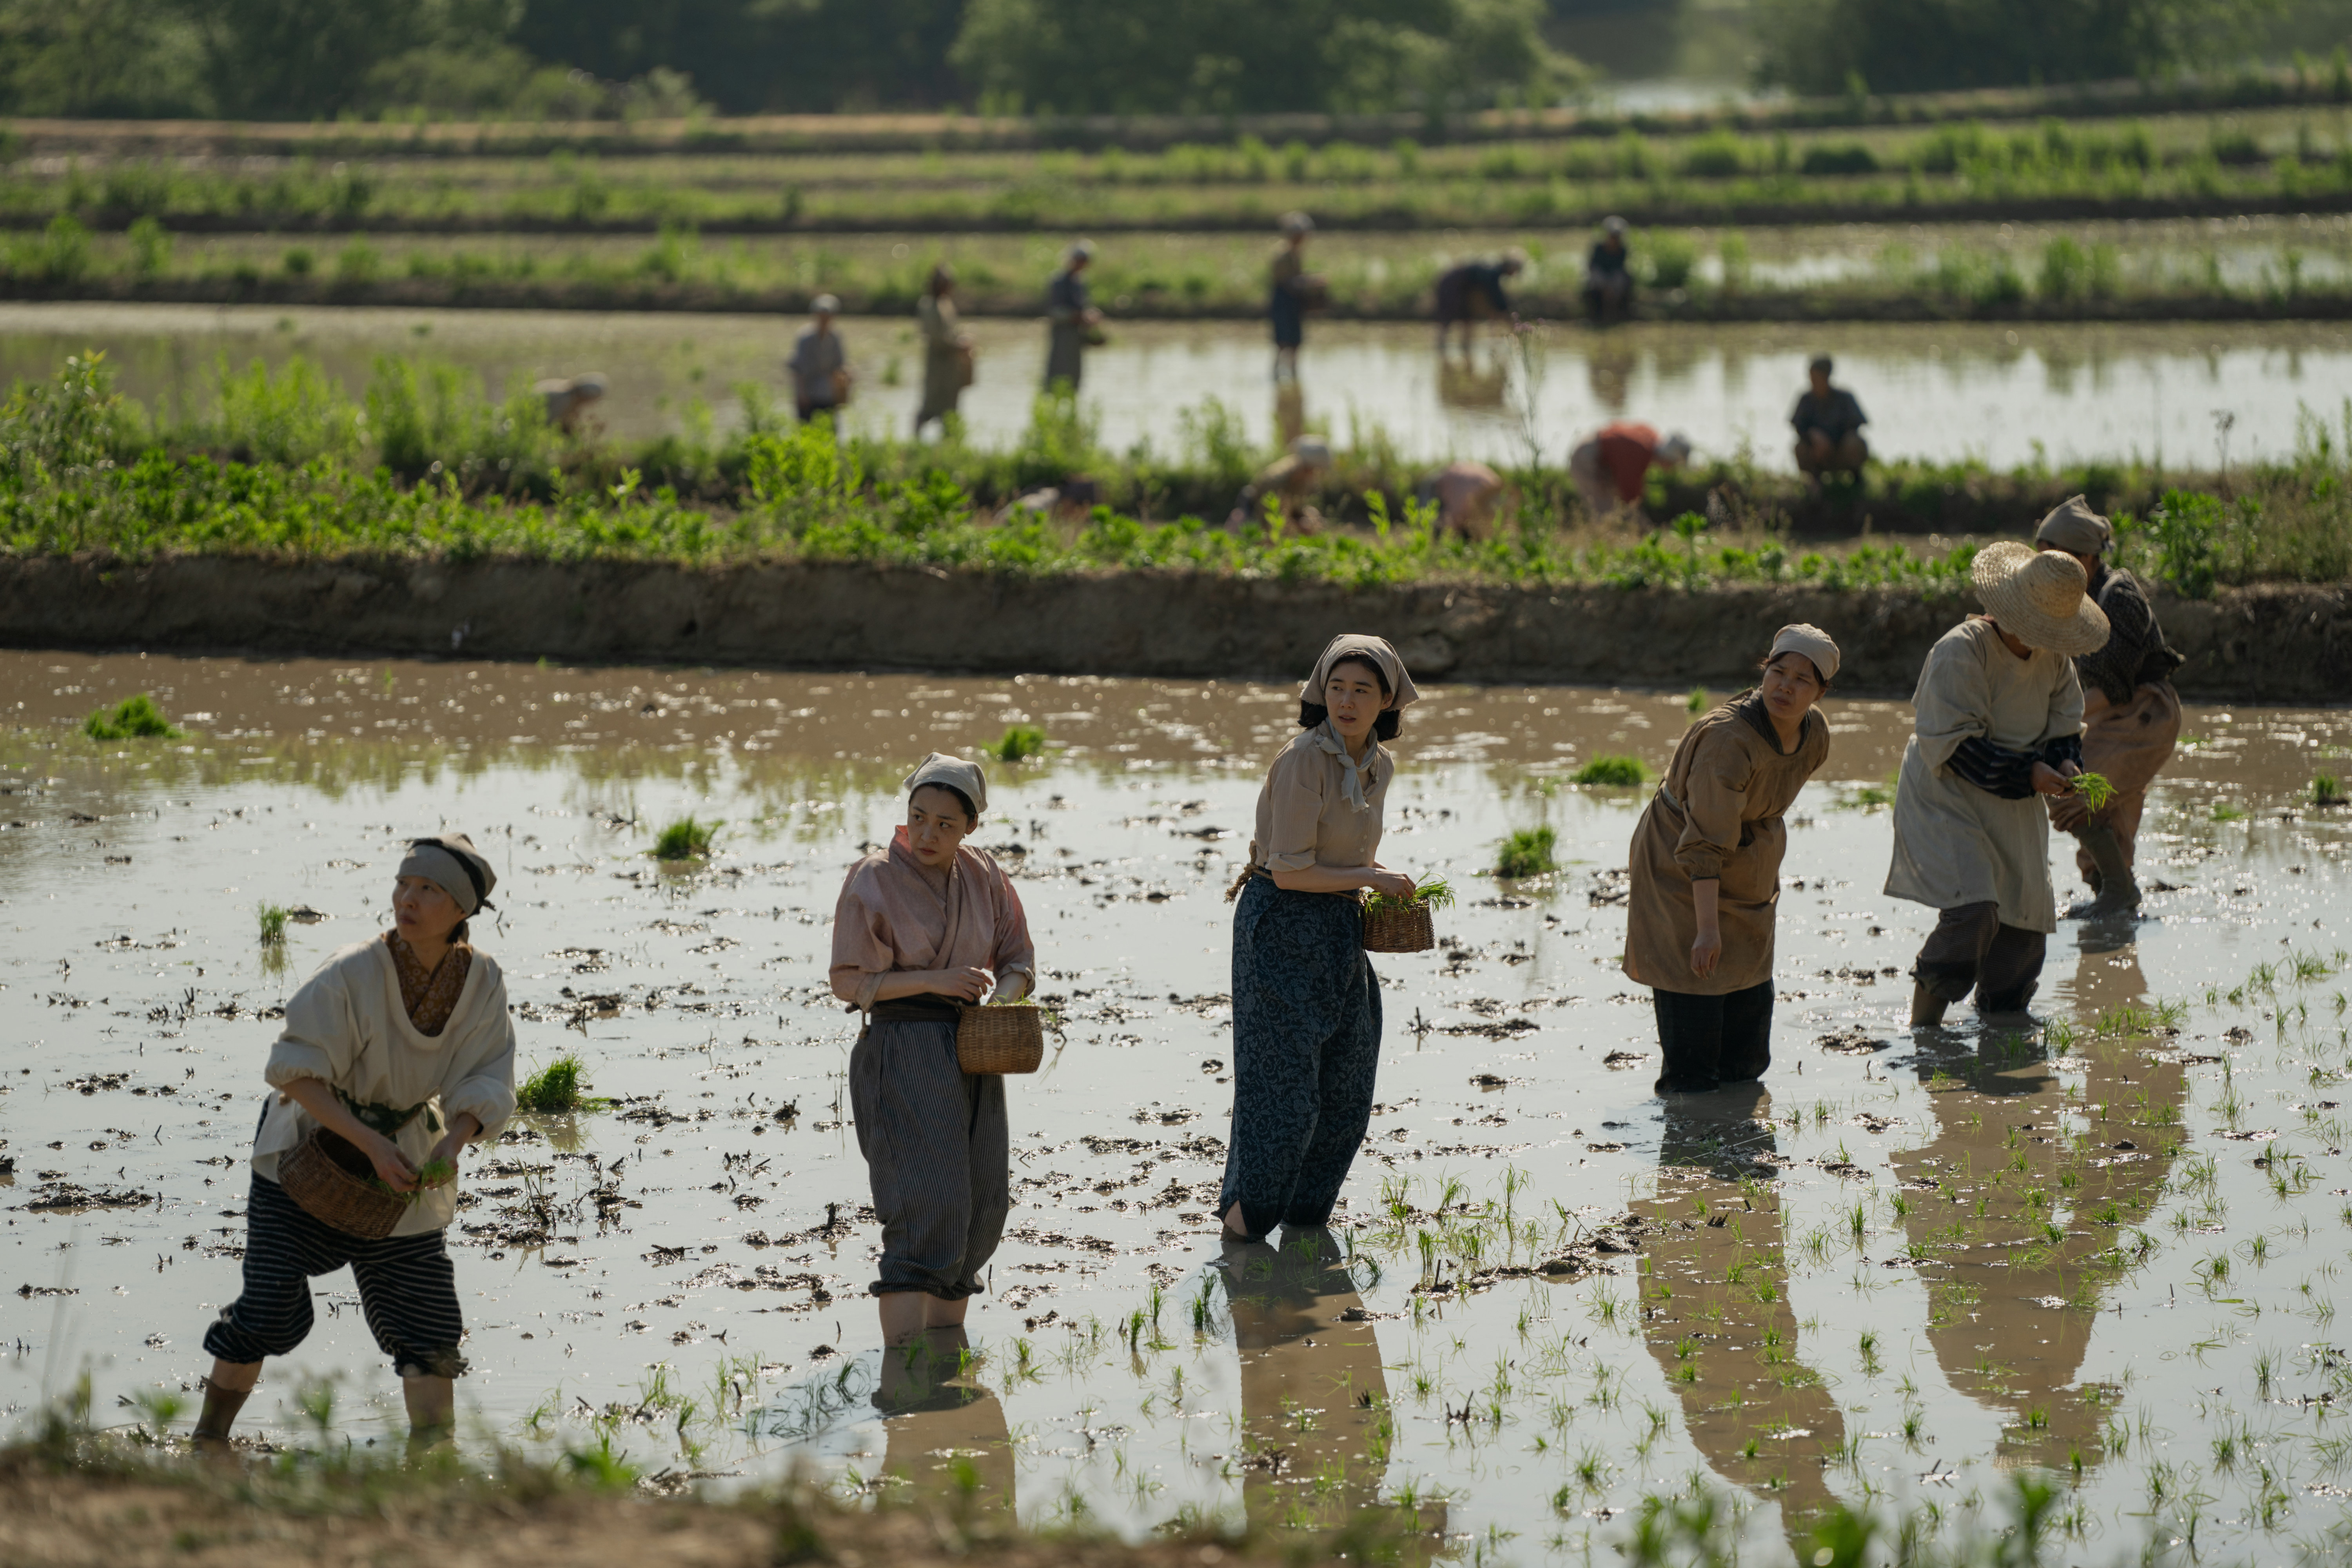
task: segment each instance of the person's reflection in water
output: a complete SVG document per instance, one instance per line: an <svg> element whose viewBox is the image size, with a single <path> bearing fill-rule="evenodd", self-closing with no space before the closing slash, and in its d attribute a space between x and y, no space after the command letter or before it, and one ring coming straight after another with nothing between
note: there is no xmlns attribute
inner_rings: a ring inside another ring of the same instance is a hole
<svg viewBox="0 0 2352 1568"><path fill-rule="evenodd" d="M1274 422L1278 442L1286 447L1306 433L1307 427L1303 392L1296 378L1277 382L1275 392Z"/></svg>
<svg viewBox="0 0 2352 1568"><path fill-rule="evenodd" d="M1988 1029L1974 1045L1954 1031L1923 1032L1916 1069L1929 1089L1939 1126L1932 1144L1894 1155L1907 1238L1917 1251L1929 1307L1927 1335L1949 1385L2004 1416L2000 1460L2064 1469L2098 1463L2117 1390L2078 1381L2105 1289L2129 1268L2134 1233L2159 1199L2180 1145L2185 1076L2166 1038L2139 1034L2096 1034L2096 1016L2139 1005L2146 987L2134 953L2084 950L2072 988L2082 1034L2055 1057L2031 1035ZM2077 1069L2084 1074L2079 1094L2065 1089Z"/></svg>
<svg viewBox="0 0 2352 1568"><path fill-rule="evenodd" d="M1767 1094L1750 1083L1704 1094L1665 1096L1656 1196L1632 1206L1656 1228L1645 1228L1639 1265L1641 1325L1651 1350L1680 1399L1692 1441L1719 1476L1780 1503L1785 1524L1826 1509L1837 1501L1823 1480L1822 1459L1843 1445L1843 1416L1820 1375L1797 1361L1797 1323L1790 1303L1782 1216L1769 1159L1775 1152Z"/></svg>
<svg viewBox="0 0 2352 1568"><path fill-rule="evenodd" d="M883 1471L905 1484L892 1495L919 1504L946 1508L966 1517L976 1510L1000 1514L1007 1523L1015 1516L1015 1462L1002 1402L980 1383L963 1327L926 1330L921 1339L903 1347L885 1347L873 1404L885 1415L887 1442Z"/></svg>
<svg viewBox="0 0 2352 1568"><path fill-rule="evenodd" d="M1380 1506L1393 1431L1379 1346L1339 1246L1328 1228L1285 1227L1280 1248L1265 1242L1225 1241L1223 1268L1238 1354L1244 1426L1244 1503L1252 1529L1336 1530ZM1382 1521L1394 1531L1432 1529L1425 1511L1420 1522L1403 1516ZM1443 1506L1434 1528L1443 1531Z"/></svg>
<svg viewBox="0 0 2352 1568"><path fill-rule="evenodd" d="M1499 358L1486 361L1475 356L1462 360L1441 360L1438 368L1438 388L1441 404L1449 407L1474 409L1500 409L1505 404L1509 380L1507 363Z"/></svg>
<svg viewBox="0 0 2352 1568"><path fill-rule="evenodd" d="M1636 362L1634 353L1628 348L1606 338L1591 345L1586 367L1590 390L1596 404L1612 417L1623 415L1630 400L1631 383Z"/></svg>

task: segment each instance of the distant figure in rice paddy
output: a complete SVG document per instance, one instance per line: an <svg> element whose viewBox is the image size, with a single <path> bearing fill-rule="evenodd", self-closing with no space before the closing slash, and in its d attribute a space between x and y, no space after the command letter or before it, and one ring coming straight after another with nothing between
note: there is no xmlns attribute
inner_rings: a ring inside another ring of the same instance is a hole
<svg viewBox="0 0 2352 1568"><path fill-rule="evenodd" d="M1816 489L1823 473L1847 472L1858 482L1870 453L1861 431L1868 420L1853 392L1832 386L1833 360L1824 353L1812 359L1809 366L1809 389L1799 397L1790 420L1796 433L1795 460Z"/></svg>
<svg viewBox="0 0 2352 1568"><path fill-rule="evenodd" d="M1663 1060L1654 1090L1661 1095L1705 1093L1760 1079L1769 1065L1776 908L1787 841L1785 813L1830 753L1830 726L1815 706L1828 693L1842 659L1834 640L1817 627L1798 623L1781 627L1762 661L1756 688L1702 716L1685 735L1632 837L1625 964L1627 976L1651 988Z"/></svg>
<svg viewBox="0 0 2352 1568"><path fill-rule="evenodd" d="M1675 468L1688 459L1693 447L1680 432L1662 439L1654 426L1622 420L1606 426L1578 445L1570 454L1567 470L1591 521L1609 521L1628 511L1639 520L1647 475L1651 468Z"/></svg>
<svg viewBox="0 0 2352 1568"><path fill-rule="evenodd" d="M1297 380L1298 352L1303 343L1304 321L1307 311L1321 302L1324 289L1323 280L1305 270L1304 248L1315 225L1305 212L1291 212L1281 219L1281 237L1270 263L1269 314L1275 345L1274 379L1278 382Z"/></svg>
<svg viewBox="0 0 2352 1568"><path fill-rule="evenodd" d="M1446 355L1453 329L1460 326L1462 349L1467 354L1472 345L1472 323L1494 317L1517 321L1505 282L1525 269L1527 255L1515 247L1493 261L1470 261L1453 267L1439 277L1434 289L1434 312L1437 330L1437 350L1441 359Z"/></svg>
<svg viewBox="0 0 2352 1568"><path fill-rule="evenodd" d="M1604 220L1602 235L1591 249L1581 295L1588 319L1596 327L1632 316L1636 288L1630 268L1627 222L1620 216L1611 216Z"/></svg>
<svg viewBox="0 0 2352 1568"><path fill-rule="evenodd" d="M2037 531L2036 544L2044 551L2063 552L2085 569L2088 596L2106 616L2110 636L2099 648L2074 659L2084 695L2083 763L2086 770L2105 776L2115 794L2097 811L2074 792L2046 798L2052 824L2077 838L2076 864L2095 897L2068 910L2069 919L2095 919L2132 914L2142 901L2134 869L2136 838L2148 788L2176 749L2182 720L2180 700L2169 677L2186 660L2168 647L2145 589L2130 573L2105 562L2113 527L2078 494L2047 514Z"/></svg>
<svg viewBox="0 0 2352 1568"><path fill-rule="evenodd" d="M974 383L976 363L972 339L961 328L959 312L953 301L954 276L944 262L933 266L918 305L919 325L925 349L922 399L914 419L914 434L919 437L925 426L936 420L945 426L948 416L957 412L961 392Z"/></svg>
<svg viewBox="0 0 2352 1568"><path fill-rule="evenodd" d="M1489 465L1473 460L1456 460L1423 479L1417 489L1417 499L1438 508L1437 526L1439 532L1454 531L1473 542L1483 541L1492 532L1495 510L1505 487L1501 476Z"/></svg>
<svg viewBox="0 0 2352 1568"><path fill-rule="evenodd" d="M1102 342L1102 312L1093 305L1084 275L1095 256L1095 246L1090 240L1079 239L1066 249L1063 267L1049 279L1046 299L1050 342L1044 384L1049 392L1060 389L1074 394L1081 387L1085 350Z"/></svg>
<svg viewBox="0 0 2352 1568"><path fill-rule="evenodd" d="M852 377L845 343L833 323L842 306L836 296L827 293L817 296L811 305L812 322L798 337L787 365L793 378L797 416L803 424L821 414L834 415L850 400Z"/></svg>
<svg viewBox="0 0 2352 1568"><path fill-rule="evenodd" d="M535 383L532 391L542 399L549 425L570 434L576 434L591 408L607 395L608 380L602 373L588 373L574 377L544 379Z"/></svg>
<svg viewBox="0 0 2352 1568"><path fill-rule="evenodd" d="M1266 500L1271 496L1286 526L1303 532L1320 532L1324 519L1311 500L1329 477L1334 462L1328 442L1320 437L1303 435L1292 440L1286 455L1260 470L1239 492L1227 521L1228 528L1244 529L1264 522Z"/></svg>

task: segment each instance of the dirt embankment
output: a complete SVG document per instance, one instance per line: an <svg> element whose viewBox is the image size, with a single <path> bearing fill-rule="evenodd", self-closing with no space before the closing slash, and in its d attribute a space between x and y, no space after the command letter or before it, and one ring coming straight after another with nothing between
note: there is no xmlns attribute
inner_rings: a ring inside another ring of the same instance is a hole
<svg viewBox="0 0 2352 1568"><path fill-rule="evenodd" d="M1036 577L828 564L692 567L635 563L333 561L300 563L198 555L138 564L52 558L0 560L0 641L17 647L122 647L196 651L750 665L792 668L1289 679L1295 677L1335 632L1373 630L1395 640L1418 674L1473 683L1737 684L1780 625L1801 619L1830 628L1846 651L1842 689L1906 695L1927 649L1973 603L1888 590L1841 594L1801 586L1681 591L1443 583L1357 590L1333 584L1151 573ZM2231 589L2209 601L2159 600L2168 637L2189 659L2178 682L2192 697L2337 703L2352 695L2352 585Z"/></svg>

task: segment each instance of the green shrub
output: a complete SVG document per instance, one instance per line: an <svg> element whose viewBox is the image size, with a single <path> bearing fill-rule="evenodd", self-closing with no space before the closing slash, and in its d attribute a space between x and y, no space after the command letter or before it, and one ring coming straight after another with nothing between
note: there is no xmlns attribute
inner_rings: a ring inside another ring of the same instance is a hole
<svg viewBox="0 0 2352 1568"><path fill-rule="evenodd" d="M1649 282L1653 288L1670 290L1685 287L1694 274L1698 258L1696 246L1688 237L1678 233L1654 232L1647 237L1645 247L1648 256Z"/></svg>
<svg viewBox="0 0 2352 1568"><path fill-rule="evenodd" d="M1003 763L1018 763L1042 754L1045 749L1046 738L1042 728L1033 725L1014 725L1008 728L997 742L984 749L984 753Z"/></svg>
<svg viewBox="0 0 2352 1568"><path fill-rule="evenodd" d="M1806 149L1799 166L1799 172L1807 176L1865 174L1876 172L1880 166L1878 160L1868 146L1858 142L1819 144Z"/></svg>
<svg viewBox="0 0 2352 1568"><path fill-rule="evenodd" d="M1557 843L1555 828L1546 825L1532 828L1516 830L1501 844L1495 870L1497 877L1508 879L1527 879L1549 873L1557 868L1554 858Z"/></svg>
<svg viewBox="0 0 2352 1568"><path fill-rule="evenodd" d="M1591 759L1570 775L1570 782L1577 784L1618 787L1640 786L1654 776L1650 769L1637 757L1627 755L1606 755Z"/></svg>
<svg viewBox="0 0 2352 1568"><path fill-rule="evenodd" d="M141 693L124 700L110 710L102 707L91 712L83 725L85 734L93 740L110 741L136 738L179 739L184 731L173 726L149 693Z"/></svg>
<svg viewBox="0 0 2352 1568"><path fill-rule="evenodd" d="M127 234L134 275L142 279L153 279L168 269L173 251L173 237L153 216L142 215L131 224Z"/></svg>
<svg viewBox="0 0 2352 1568"><path fill-rule="evenodd" d="M702 824L690 815L667 825L662 831L652 852L655 858L666 861L680 861L709 857L719 823Z"/></svg>
<svg viewBox="0 0 2352 1568"><path fill-rule="evenodd" d="M603 1109L610 1102L588 1095L582 1059L575 1054L567 1054L544 1066L516 1087L517 1110L533 1114L563 1114Z"/></svg>

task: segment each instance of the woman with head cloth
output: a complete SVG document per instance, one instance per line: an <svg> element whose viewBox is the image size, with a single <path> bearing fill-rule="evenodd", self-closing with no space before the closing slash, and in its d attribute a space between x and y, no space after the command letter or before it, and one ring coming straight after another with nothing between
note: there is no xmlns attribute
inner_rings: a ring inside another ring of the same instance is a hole
<svg viewBox="0 0 2352 1568"><path fill-rule="evenodd" d="M1702 717L1685 735L1633 838L1625 969L1630 977L1652 988L1663 1062L1655 1088L1660 1094L1699 1093L1760 1078L1769 1066L1775 922L1780 871L1788 839L1782 816L1830 752L1829 726L1814 706L1828 690L1842 660L1836 644L1820 628L1800 624L1781 627L1762 663L1759 686Z"/></svg>
<svg viewBox="0 0 2352 1568"><path fill-rule="evenodd" d="M918 304L919 327L925 353L922 399L914 419L914 433L919 437L925 425L936 420L943 422L957 411L961 391L971 384L974 362L972 340L961 327L959 311L953 301L954 281L950 268L943 262L933 265Z"/></svg>
<svg viewBox="0 0 2352 1568"><path fill-rule="evenodd" d="M1234 1099L1227 1160L1218 1205L1228 1237L1261 1238L1277 1225L1317 1227L1327 1223L1370 1117L1381 1024L1377 981L1362 946L1360 895L1365 890L1409 898L1415 883L1376 860L1394 760L1380 742L1398 734L1400 714L1418 695L1396 651L1382 638L1351 634L1333 638L1300 690L1299 733L1274 757L1259 797L1248 866L1239 884L1234 941Z"/></svg>
<svg viewBox="0 0 2352 1568"><path fill-rule="evenodd" d="M2076 862L2095 897L2067 911L2070 919L2130 914L2142 901L2134 871L2136 839L2148 789L2175 750L2181 725L2181 704L2169 677L2185 660L2168 647L2145 589L2130 573L2105 562L2113 530L2078 494L2047 514L2036 532L2037 546L2071 556L2087 573L2087 593L2109 623L2110 634L2104 646L2074 659L2084 699L2083 766L2107 777L2116 794L2095 813L2074 793L2051 796L2047 803L2053 826L2077 838Z"/></svg>
<svg viewBox="0 0 2352 1568"><path fill-rule="evenodd" d="M1084 355L1090 337L1099 328L1103 313L1093 305L1085 275L1096 253L1092 241L1080 238L1066 248L1062 268L1049 278L1046 300L1049 334L1045 391L1075 394L1082 382Z"/></svg>
<svg viewBox="0 0 2352 1568"><path fill-rule="evenodd" d="M969 1300L999 1242L1009 1208L1009 1153L1005 1093L1003 1077L966 1075L958 1065L957 1031L961 1005L1024 997L1034 980L1034 949L1023 906L1009 879L988 855L964 843L986 807L986 780L978 765L933 752L906 780L907 816L889 842L850 867L836 908L830 980L833 992L868 1017L850 1059L849 1084L857 1132L883 1236L875 1294L886 1345L911 1345L931 1329L961 1333Z"/></svg>
<svg viewBox="0 0 2352 1568"><path fill-rule="evenodd" d="M1884 891L1942 911L1914 964L1913 1026L1939 1025L1948 1005L1974 992L1979 1014L2022 1012L2034 992L2057 911L2048 863L2050 820L2034 796L2064 795L2080 768L2084 697L2074 659L2102 647L2110 634L2105 616L2086 595L2084 572L2068 556L2003 540L1976 556L1972 579L1987 613L1967 618L1931 648L1914 695L1915 726L1898 776L1892 867Z"/></svg>
<svg viewBox="0 0 2352 1568"><path fill-rule="evenodd" d="M393 930L335 952L293 996L262 1075L272 1089L253 1147L242 1294L221 1312L203 1340L215 1360L194 1434L198 1446L221 1448L268 1356L288 1354L303 1342L314 1320L308 1279L351 1267L369 1330L401 1377L414 1442L446 1436L454 1420L454 1379L467 1370L458 1348L465 1330L444 1233L456 1212L456 1161L468 1142L495 1139L514 1110L514 1034L499 965L469 944L468 921L498 883L490 866L463 834L415 840L395 876ZM389 1237L368 1241L329 1226L300 1206L278 1182L279 1161L317 1129L340 1136L367 1157L383 1184L415 1198ZM425 1174L436 1161L448 1164L437 1182Z"/></svg>

